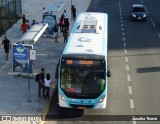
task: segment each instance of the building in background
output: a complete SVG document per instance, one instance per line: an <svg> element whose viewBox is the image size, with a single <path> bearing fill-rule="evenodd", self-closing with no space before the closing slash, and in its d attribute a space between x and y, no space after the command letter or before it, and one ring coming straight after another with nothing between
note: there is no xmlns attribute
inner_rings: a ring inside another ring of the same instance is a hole
<svg viewBox="0 0 160 124"><path fill-rule="evenodd" d="M0 0L0 36L4 33L16 22L22 17L22 9L21 0Z"/></svg>

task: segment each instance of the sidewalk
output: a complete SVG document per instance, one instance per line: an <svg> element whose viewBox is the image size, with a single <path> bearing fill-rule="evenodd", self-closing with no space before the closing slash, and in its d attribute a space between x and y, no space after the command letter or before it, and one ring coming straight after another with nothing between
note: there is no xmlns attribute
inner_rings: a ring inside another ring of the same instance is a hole
<svg viewBox="0 0 160 124"><path fill-rule="evenodd" d="M38 97L38 86L37 82L33 79L30 80L31 88L30 92L30 96L31 102L28 102L29 99L28 94L28 79L24 76L19 75L15 75L12 70L12 48L10 51L9 55L9 59L10 60L6 61L4 51L4 49L0 49L0 102L0 115L12 115L10 116L17 115L32 115L30 116L37 115L42 115L47 104L47 100ZM60 34L60 38L58 38L59 43L54 42L54 39L40 38L38 42L34 45L34 49L36 49L37 55L37 60L33 62L33 72L35 73L39 73L41 68L43 67L46 69L46 73L50 73L51 75L52 81L55 82L54 76L55 74L56 65L65 46L65 44L63 44L63 39L62 34ZM34 18L39 23L42 19L42 9L43 7L48 8L49 4L57 1L63 1L61 0L22 0L22 8L23 14L25 14L27 19L28 19L31 23ZM7 31L6 35L11 42L14 43L23 35L21 31L20 32L20 27L22 23L22 20L20 20ZM72 4L76 6L77 12L77 16L79 12L85 12L87 9L90 2L90 0L72 0ZM71 0L62 0L66 3L65 4L62 8L57 14L57 20L59 20L59 18L63 12L64 9L66 9L68 17L70 21L71 14L71 9L70 11L71 4ZM32 123L30 122L4 122L0 121L0 124L30 124ZM71 21L70 22L70 32L74 23L75 22ZM5 36L1 36L0 39L0 43L1 43ZM35 122L31 124L37 124Z"/></svg>

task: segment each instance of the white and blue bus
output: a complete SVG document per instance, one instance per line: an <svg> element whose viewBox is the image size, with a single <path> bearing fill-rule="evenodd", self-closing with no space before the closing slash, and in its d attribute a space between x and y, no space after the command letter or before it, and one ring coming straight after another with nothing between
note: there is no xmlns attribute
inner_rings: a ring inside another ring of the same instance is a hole
<svg viewBox="0 0 160 124"><path fill-rule="evenodd" d="M58 84L58 90L59 106L62 107L82 109L86 108L101 109L106 108L107 96L107 86L108 82L107 77L110 76L110 72L108 68L107 58L108 40L108 17L106 13L86 12L84 13L80 13L75 23L67 43L65 48L60 59L58 66L57 78Z"/></svg>

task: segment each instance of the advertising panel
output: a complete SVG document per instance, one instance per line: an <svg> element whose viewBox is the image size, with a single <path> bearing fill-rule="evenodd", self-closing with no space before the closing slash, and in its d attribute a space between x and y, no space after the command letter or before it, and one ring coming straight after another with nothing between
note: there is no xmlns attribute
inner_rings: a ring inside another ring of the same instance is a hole
<svg viewBox="0 0 160 124"><path fill-rule="evenodd" d="M33 45L23 44L24 45L20 44L13 44L13 72L17 72L28 73L28 62L29 64L29 73L33 73L33 66L32 68L33 64L33 61L29 60L29 50L32 49L33 49Z"/></svg>

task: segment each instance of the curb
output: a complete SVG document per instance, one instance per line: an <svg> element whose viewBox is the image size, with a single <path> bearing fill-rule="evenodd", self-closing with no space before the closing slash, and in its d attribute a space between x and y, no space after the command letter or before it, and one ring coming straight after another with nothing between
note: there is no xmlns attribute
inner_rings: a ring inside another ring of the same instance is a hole
<svg viewBox="0 0 160 124"><path fill-rule="evenodd" d="M57 89L57 84L56 84L54 89L48 102L42 115L42 120L44 120L39 123L40 124L45 124L46 120L45 122L46 119L46 116L48 113L50 107L53 101L53 98L56 87Z"/></svg>

